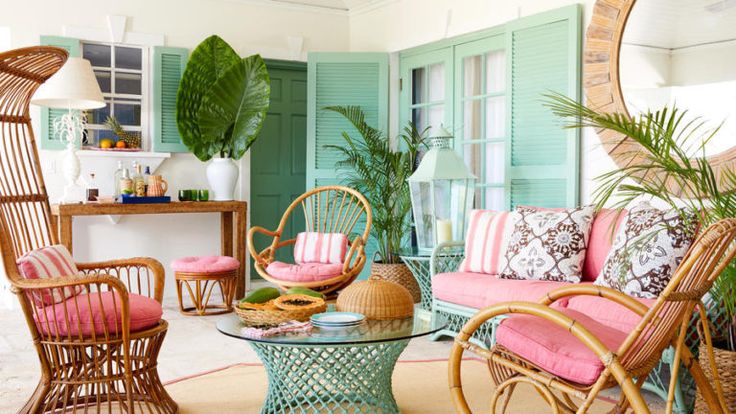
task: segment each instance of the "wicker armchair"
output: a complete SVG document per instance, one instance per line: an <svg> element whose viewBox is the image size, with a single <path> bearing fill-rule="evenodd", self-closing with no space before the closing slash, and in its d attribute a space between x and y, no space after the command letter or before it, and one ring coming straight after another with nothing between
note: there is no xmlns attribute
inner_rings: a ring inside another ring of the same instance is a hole
<svg viewBox="0 0 736 414"><path fill-rule="evenodd" d="M360 274L366 262L365 248L369 235L372 222L372 211L368 202L362 194L353 189L340 186L324 186L310 190L293 201L283 215L276 230L271 231L255 225L248 231L248 249L254 261L254 268L264 279L286 289L297 286L310 288L326 294L331 294L348 285ZM350 240L349 249L344 261L341 274L324 280L305 282L287 281L276 277L268 273L267 268L275 259L276 250L295 243L297 239L280 240L285 228L291 217L300 208L303 212L307 231L323 233L341 233L351 237L356 227L363 226L362 231ZM272 238L271 244L260 252L256 251L253 241L255 233L260 233Z"/></svg>
<svg viewBox="0 0 736 414"><path fill-rule="evenodd" d="M728 413L719 381L709 384L700 365L685 344L687 328L694 311L701 317L704 341L709 352L711 371L715 372L711 341L705 308L701 301L719 275L736 254L736 219L726 219L710 226L699 236L677 269L670 282L651 308L632 298L613 289L590 285L564 287L551 292L538 303L524 302L508 302L485 308L468 321L456 338L451 353L449 367L449 385L456 411L460 413L470 413L461 383L461 362L464 351L468 350L488 361L492 379L497 386L492 399L492 413L496 410L500 397L505 396L500 406L504 412L515 387L521 383L530 384L549 404L555 413L586 413L601 390L619 385L623 391L616 412L624 412L629 406L638 414L650 412L640 392L645 380L657 363L663 351L672 344L675 354L666 412L672 412L674 391L681 362L690 372L711 413ZM595 381L589 384L574 383L547 372L539 366L497 343L490 351L469 341L477 329L490 319L500 315L508 315L512 318L530 315L562 328L583 344L602 362L603 370ZM598 296L617 303L641 316L641 320L633 331L627 335L618 349L610 349L583 324L551 306L555 301L578 295Z"/></svg>
<svg viewBox="0 0 736 414"><path fill-rule="evenodd" d="M21 276L15 261L27 252L58 243L56 227L52 220L29 115L29 101L38 87L62 67L68 57L65 50L52 47L31 47L0 53L0 251L3 268L21 305L41 367L41 378L35 391L19 413L94 412L105 411L174 413L179 409L162 386L157 373L157 358L168 324L162 319L151 328L130 333L130 292L160 301L163 295L164 269L156 260L145 258L77 264L82 274L48 279L26 279ZM39 300L39 297L52 297L56 294L64 300L56 303ZM96 311L82 314L80 308ZM71 290L77 292L70 297L65 294ZM102 305L111 299L112 306Z"/></svg>

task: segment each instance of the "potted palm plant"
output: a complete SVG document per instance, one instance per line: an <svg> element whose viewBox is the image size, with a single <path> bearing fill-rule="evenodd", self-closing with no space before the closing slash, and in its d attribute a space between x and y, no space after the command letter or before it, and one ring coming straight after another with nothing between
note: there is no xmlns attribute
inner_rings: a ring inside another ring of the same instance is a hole
<svg viewBox="0 0 736 414"><path fill-rule="evenodd" d="M381 275L384 279L396 282L408 288L414 297L415 302L420 299L418 285L411 272L400 259L399 252L411 233L411 203L407 179L414 170L418 153L424 145L426 130L421 132L410 122L398 139L398 145L394 146L384 133L372 127L366 122L364 113L359 106L335 106L323 108L341 115L354 126L360 137L353 137L347 132L341 133L345 145L329 145L325 147L338 152L341 158L335 167L342 171L344 184L360 191L369 201L374 214L371 234L376 244L376 254L371 269L372 273Z"/></svg>
<svg viewBox="0 0 736 414"><path fill-rule="evenodd" d="M195 48L190 57L180 83L176 101L177 126L183 142L194 155L202 161L212 160L207 167L207 176L215 201L232 200L238 176L238 168L234 161L241 158L257 138L270 104L270 79L263 59L257 54L242 59L221 37L214 35L207 38Z"/></svg>
<svg viewBox="0 0 736 414"><path fill-rule="evenodd" d="M719 180L705 157L704 147L717 131L701 118L688 116L687 112L673 107L666 107L659 111L645 113L633 118L621 113L602 113L591 109L563 95L554 94L546 96L547 104L555 114L572 122L566 126L574 129L587 127L612 130L622 134L640 145L644 151L631 154L632 162L627 163L625 167L603 174L596 178L598 186L593 194L598 207L609 206L623 208L636 199L646 197L659 199L685 216L697 215L702 218L701 225L706 226L721 219L736 217L736 191L722 191L721 188L736 189L736 172L729 170L722 174ZM736 262L732 262L718 278L710 292L710 309L716 311L710 317L715 333L714 352L726 402L731 413L736 411L736 350ZM713 382L703 344L701 344L701 364ZM675 181L686 196L674 197L667 185ZM703 403L698 401L695 412L707 412Z"/></svg>

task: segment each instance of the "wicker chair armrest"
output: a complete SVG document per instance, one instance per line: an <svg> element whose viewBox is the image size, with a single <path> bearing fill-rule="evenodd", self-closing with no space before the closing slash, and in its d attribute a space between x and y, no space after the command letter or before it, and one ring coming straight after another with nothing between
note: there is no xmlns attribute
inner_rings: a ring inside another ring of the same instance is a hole
<svg viewBox="0 0 736 414"><path fill-rule="evenodd" d="M129 292L150 297L162 304L165 280L165 271L163 265L156 259L145 257L136 257L134 258L118 259L109 261L78 263L76 264L79 270L88 275L101 274L105 274L116 277L125 283L126 287Z"/></svg>
<svg viewBox="0 0 736 414"><path fill-rule="evenodd" d="M280 232L275 231L271 231L259 226L252 226L247 234L247 240L248 250L253 260L262 266L266 266L273 258L274 253L272 250L273 244L259 253L256 250L254 242L254 236L257 232L273 238L275 240L280 236Z"/></svg>
<svg viewBox="0 0 736 414"><path fill-rule="evenodd" d="M630 296L611 288L589 284L575 284L575 285L558 288L547 293L544 297L539 300L539 303L543 305L549 305L556 301L566 297L586 295L587 296L598 296L617 303L625 307L640 316L644 316L649 310L647 306Z"/></svg>
<svg viewBox="0 0 736 414"><path fill-rule="evenodd" d="M345 274L349 272L356 266L361 262L361 257L364 256L364 251L365 243L362 236L356 236L354 240L351 243L348 252L345 257L343 268L343 273ZM353 260L353 256L355 256L355 260Z"/></svg>
<svg viewBox="0 0 736 414"><path fill-rule="evenodd" d="M465 256L465 243L461 241L451 241L438 244L432 251L430 259L430 275L433 276L438 273L457 271L458 268Z"/></svg>

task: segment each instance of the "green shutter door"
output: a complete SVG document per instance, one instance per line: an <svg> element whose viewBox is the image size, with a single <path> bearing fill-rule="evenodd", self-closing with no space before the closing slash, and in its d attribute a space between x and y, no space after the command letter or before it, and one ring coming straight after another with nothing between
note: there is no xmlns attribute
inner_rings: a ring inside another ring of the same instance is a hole
<svg viewBox="0 0 736 414"><path fill-rule="evenodd" d="M189 152L181 140L176 123L176 100L179 83L185 69L188 56L188 50L184 48L166 47L153 47L153 91L152 114L152 150L159 152Z"/></svg>
<svg viewBox="0 0 736 414"><path fill-rule="evenodd" d="M506 154L506 183L509 207L520 205L534 205L548 207L573 207L579 203L579 134L577 129L562 129L562 123L542 104L543 94L553 91L565 94L575 99L580 99L581 18L579 5L575 5L518 20L507 25L507 50L511 55L508 63L507 90L511 91L511 97L508 101L508 126L510 146Z"/></svg>
<svg viewBox="0 0 736 414"><path fill-rule="evenodd" d="M349 105L360 106L365 113L367 122L373 126L384 131L388 132L388 89L389 85L388 54L384 53L310 53L308 57L308 88L307 135L307 164L306 189L320 186L340 183L340 173L334 168L339 155L333 151L325 150L325 144L343 145L342 132L347 131L354 137L358 136L354 128L340 115L330 111L323 110L324 107L336 105ZM370 264L376 250L374 240L370 240L365 250ZM370 271L370 265L366 265L360 277L366 277ZM357 232L363 231L359 223L353 231Z"/></svg>
<svg viewBox="0 0 736 414"><path fill-rule="evenodd" d="M64 109L59 109L41 108L41 123L40 148L48 150L57 150L64 149L67 145L53 132L53 121L60 116L64 115L68 111ZM40 45L59 47L65 49L69 53L69 57L81 57L80 40L71 38L55 36L41 36L40 41Z"/></svg>

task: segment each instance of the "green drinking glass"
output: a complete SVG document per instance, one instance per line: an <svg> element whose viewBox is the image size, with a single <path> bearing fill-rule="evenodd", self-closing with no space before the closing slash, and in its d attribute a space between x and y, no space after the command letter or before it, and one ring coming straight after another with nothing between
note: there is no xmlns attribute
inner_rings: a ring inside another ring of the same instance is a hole
<svg viewBox="0 0 736 414"><path fill-rule="evenodd" d="M187 201L191 201L192 197L191 190L179 190L178 195L178 200L181 202Z"/></svg>
<svg viewBox="0 0 736 414"><path fill-rule="evenodd" d="M197 197L198 201L208 201L209 199L209 191L205 189L200 189L202 190L198 190L198 192Z"/></svg>

